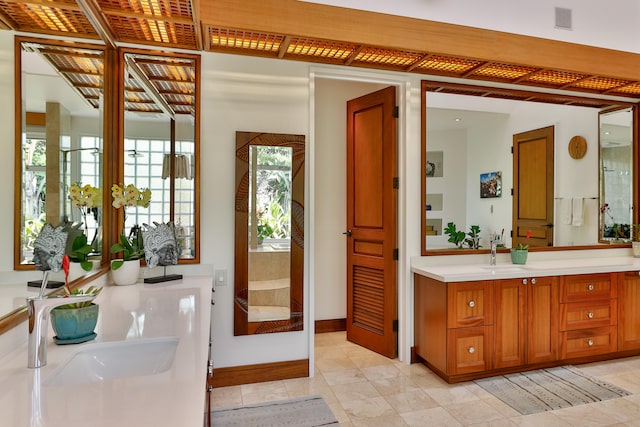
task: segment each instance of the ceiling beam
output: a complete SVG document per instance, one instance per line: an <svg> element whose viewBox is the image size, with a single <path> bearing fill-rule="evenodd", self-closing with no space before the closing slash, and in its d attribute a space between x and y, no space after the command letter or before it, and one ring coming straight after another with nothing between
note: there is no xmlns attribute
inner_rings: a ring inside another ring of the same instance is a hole
<svg viewBox="0 0 640 427"><path fill-rule="evenodd" d="M252 30L269 33L335 40L412 51L465 57L483 60L601 75L633 80L640 80L640 55L633 53L508 33L437 22L310 3L293 0L200 0L200 19L205 26Z"/></svg>

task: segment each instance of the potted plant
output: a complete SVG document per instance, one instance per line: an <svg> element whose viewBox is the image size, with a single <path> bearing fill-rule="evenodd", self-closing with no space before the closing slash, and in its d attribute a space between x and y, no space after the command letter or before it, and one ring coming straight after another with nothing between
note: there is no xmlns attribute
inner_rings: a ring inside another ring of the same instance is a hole
<svg viewBox="0 0 640 427"><path fill-rule="evenodd" d="M480 234L481 230L479 226L477 225L471 225L470 230L467 234L468 238L465 241L470 249L479 249L480 247L479 240L480 242Z"/></svg>
<svg viewBox="0 0 640 427"><path fill-rule="evenodd" d="M79 263L81 267L84 271L91 271L93 268L93 263L89 260L89 256L93 251L93 247L88 242L87 236L84 234L80 234L74 238L73 242L69 251L68 255L71 262Z"/></svg>
<svg viewBox="0 0 640 427"><path fill-rule="evenodd" d="M510 252L511 258L513 264L526 264L528 253L528 249L529 247L528 242L530 237L532 233L531 230L527 230L526 239L525 243L518 243L515 248L512 248Z"/></svg>
<svg viewBox="0 0 640 427"><path fill-rule="evenodd" d="M448 241L456 245L457 248L462 248L466 235L464 231L457 230L456 226L453 222L449 222L444 230L445 234L449 235Z"/></svg>
<svg viewBox="0 0 640 427"><path fill-rule="evenodd" d="M54 341L58 344L65 344L85 342L93 339L97 336L94 331L97 321L99 310L99 306L92 301L71 303L54 308L50 313L52 327L55 332ZM63 259L63 267L65 274L65 285L64 289L66 295L90 295L96 298L103 288L98 288L91 286L85 290L76 289L70 290L68 279L69 263L69 257L65 255Z"/></svg>
<svg viewBox="0 0 640 427"><path fill-rule="evenodd" d="M118 242L111 246L110 251L112 254L121 253L123 258L111 260L112 279L116 285L130 285L136 283L138 279L140 270L140 261L144 256L144 249L142 235L140 228L137 224L133 226L128 236L124 236L124 222L122 232ZM126 207L148 207L151 199L151 192L148 188L144 189L138 189L132 183L126 186L115 184L112 187L112 195L113 199L112 206L117 209L123 208L124 212L124 221L126 224Z"/></svg>

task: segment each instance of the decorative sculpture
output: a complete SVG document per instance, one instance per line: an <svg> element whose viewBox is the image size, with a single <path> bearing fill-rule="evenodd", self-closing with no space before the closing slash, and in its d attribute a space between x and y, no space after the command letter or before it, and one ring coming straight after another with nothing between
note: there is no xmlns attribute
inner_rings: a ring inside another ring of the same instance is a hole
<svg viewBox="0 0 640 427"><path fill-rule="evenodd" d="M35 241L34 246L34 255L33 259L36 269L43 271L43 281L32 281L28 282L28 286L32 287L49 288L56 288L64 285L64 282L58 281L48 281L48 272L51 270L57 273L62 267L62 261L66 248L68 233L63 226L54 228L53 226L47 223L43 227Z"/></svg>
<svg viewBox="0 0 640 427"><path fill-rule="evenodd" d="M145 278L144 283L156 283L182 279L183 276L178 274L166 274L166 266L171 265L175 265L178 263L179 251L179 247L174 222L169 222L165 224L154 223L155 226L145 226L142 231L142 236L145 249L145 258L148 268L153 268L159 265L164 267L164 274L160 276Z"/></svg>

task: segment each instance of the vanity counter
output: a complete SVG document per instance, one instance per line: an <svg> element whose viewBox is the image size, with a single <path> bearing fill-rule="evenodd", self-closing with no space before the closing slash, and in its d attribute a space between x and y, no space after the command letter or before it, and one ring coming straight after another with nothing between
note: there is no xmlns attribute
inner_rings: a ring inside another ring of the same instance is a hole
<svg viewBox="0 0 640 427"><path fill-rule="evenodd" d="M640 258L635 258L631 256L621 256L599 257L588 256L580 258L554 259L545 258L529 261L523 265L511 264L507 257L502 256L496 264L492 266L487 262L483 264L476 258L470 262L461 262L457 264L443 265L425 265L422 259L413 260L411 272L443 282L458 282L513 278L522 278L552 276L559 276L575 274L609 273L614 272L640 271ZM545 254L554 254L554 252L548 252ZM532 252L528 255L531 259Z"/></svg>
<svg viewBox="0 0 640 427"><path fill-rule="evenodd" d="M93 426L188 426L201 427L204 419L206 381L211 305L211 276L186 276L183 280L154 284L139 283L132 286L106 286L95 301L101 307L96 331L97 337L94 341L73 345L56 345L53 341L54 332L49 324L47 365L38 369L27 369L27 343L0 360L0 411L3 425L15 427L30 426L56 427ZM99 343L153 339L160 337L175 337L179 339L172 365L165 372L144 376L136 376L78 384L50 385L47 380L53 377L77 351ZM27 323L18 326L27 335Z"/></svg>

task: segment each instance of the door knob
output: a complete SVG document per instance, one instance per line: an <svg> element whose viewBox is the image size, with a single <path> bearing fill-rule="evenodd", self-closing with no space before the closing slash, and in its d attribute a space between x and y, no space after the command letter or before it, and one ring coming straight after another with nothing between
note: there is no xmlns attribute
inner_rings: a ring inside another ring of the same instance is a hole
<svg viewBox="0 0 640 427"><path fill-rule="evenodd" d="M348 236L346 237L351 237L352 233L352 231L351 230L347 230L347 231L342 233L342 234Z"/></svg>

